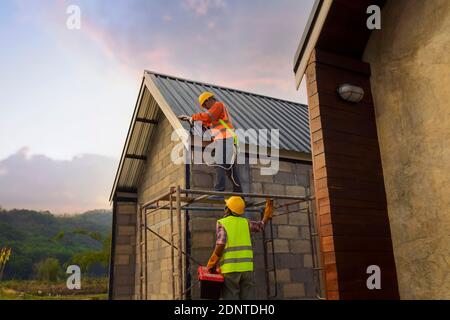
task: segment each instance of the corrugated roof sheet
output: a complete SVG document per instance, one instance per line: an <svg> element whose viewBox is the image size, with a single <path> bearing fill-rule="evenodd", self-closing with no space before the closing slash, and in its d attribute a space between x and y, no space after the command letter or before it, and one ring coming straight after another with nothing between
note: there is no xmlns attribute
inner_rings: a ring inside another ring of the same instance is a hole
<svg viewBox="0 0 450 320"><path fill-rule="evenodd" d="M227 107L233 120L233 125L238 129L280 129L280 149L306 153L310 153L310 139L309 132L308 111L307 106L297 103L278 99L234 89L183 79L147 71L162 94L176 115L186 114L188 115L202 111L198 106L198 96L204 91L210 91L214 93L219 101L222 101Z"/></svg>

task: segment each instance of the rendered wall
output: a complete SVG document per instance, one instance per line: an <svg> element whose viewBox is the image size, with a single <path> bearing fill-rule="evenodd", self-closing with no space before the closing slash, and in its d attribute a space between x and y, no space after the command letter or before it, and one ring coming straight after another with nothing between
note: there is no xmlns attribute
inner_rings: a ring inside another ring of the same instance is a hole
<svg viewBox="0 0 450 320"><path fill-rule="evenodd" d="M450 299L450 146L450 2L446 0L390 0L382 11L382 30L373 32L363 59L371 64L372 74L371 82L385 183L400 295L402 299Z"/></svg>

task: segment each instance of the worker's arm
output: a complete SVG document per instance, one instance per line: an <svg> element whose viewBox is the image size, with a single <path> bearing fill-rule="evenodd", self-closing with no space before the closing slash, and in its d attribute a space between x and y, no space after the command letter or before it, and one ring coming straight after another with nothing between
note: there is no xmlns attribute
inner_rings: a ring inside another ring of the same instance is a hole
<svg viewBox="0 0 450 320"><path fill-rule="evenodd" d="M215 249L209 260L207 265L207 269L211 272L214 272L219 262L221 256L222 256L225 246L225 244L216 244Z"/></svg>
<svg viewBox="0 0 450 320"><path fill-rule="evenodd" d="M272 219L273 215L273 200L267 199L266 202L266 206L264 212L263 219L260 221L249 221L249 223L250 231L255 233L256 232L261 232L263 231L266 224L268 222Z"/></svg>
<svg viewBox="0 0 450 320"><path fill-rule="evenodd" d="M265 225L269 220L271 220L273 216L273 200L269 199L267 199L263 217L262 221Z"/></svg>
<svg viewBox="0 0 450 320"><path fill-rule="evenodd" d="M207 267L210 272L213 272L218 264L221 256L222 256L227 240L227 236L225 228L218 222L217 221L216 228L216 245L214 251L211 256L207 264Z"/></svg>
<svg viewBox="0 0 450 320"><path fill-rule="evenodd" d="M224 111L224 107L223 103L219 102L216 102L213 106L212 108L205 112L199 113L192 115L192 120L195 121L200 121L204 123L209 124L222 118L223 116Z"/></svg>

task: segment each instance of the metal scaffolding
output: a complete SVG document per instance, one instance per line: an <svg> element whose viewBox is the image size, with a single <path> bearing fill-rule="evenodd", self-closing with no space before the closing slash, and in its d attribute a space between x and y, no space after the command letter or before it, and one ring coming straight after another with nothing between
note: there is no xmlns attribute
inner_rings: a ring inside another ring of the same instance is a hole
<svg viewBox="0 0 450 320"><path fill-rule="evenodd" d="M307 195L303 197L283 195L225 192L221 192L206 190L198 190L184 189L179 186L170 188L168 192L140 206L140 299L148 300L148 231L170 246L171 254L170 258L172 279L171 283L173 299L185 299L187 293L193 287L185 288L186 268L183 269L183 256L199 265L201 264L183 250L183 215L187 210L196 211L223 211L223 201L208 199L212 196L240 196L247 199L252 199L246 207L246 212L259 212L262 216L267 198L274 200L274 212L273 219L279 216L303 212L307 214L312 260L316 298L322 299L321 274L322 269L318 253L316 222L311 206L314 199L308 190ZM262 234L266 284L266 295L268 299L276 298L278 294L274 240L272 219ZM148 225L148 217L160 210L165 210L169 212L170 239L164 238L155 230ZM175 251L179 253L175 262ZM273 290L270 283L273 278ZM269 260L269 251L272 255ZM221 205L215 207L210 205Z"/></svg>

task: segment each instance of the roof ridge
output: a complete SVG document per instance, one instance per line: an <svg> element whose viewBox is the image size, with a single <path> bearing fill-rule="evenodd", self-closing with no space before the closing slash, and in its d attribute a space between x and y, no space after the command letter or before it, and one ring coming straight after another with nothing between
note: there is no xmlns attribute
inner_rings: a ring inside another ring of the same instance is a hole
<svg viewBox="0 0 450 320"><path fill-rule="evenodd" d="M248 94L254 96L256 96L273 100L285 102L297 105L304 107L309 107L305 104L285 99L277 98L261 94L243 90L223 86L199 81L175 76L145 69L144 72L154 75L170 78L176 80L186 81L192 83L197 84L214 87L225 90L228 90L240 93Z"/></svg>

